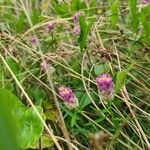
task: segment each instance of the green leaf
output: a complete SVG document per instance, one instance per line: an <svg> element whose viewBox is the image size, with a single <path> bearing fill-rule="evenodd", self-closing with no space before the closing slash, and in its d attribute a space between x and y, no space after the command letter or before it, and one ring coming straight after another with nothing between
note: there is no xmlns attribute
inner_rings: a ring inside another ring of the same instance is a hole
<svg viewBox="0 0 150 150"><path fill-rule="evenodd" d="M42 134L43 130L43 126L40 120L37 115L33 109L34 108L27 108L22 117L20 118L18 128L19 126L20 131L19 140L21 147L26 149L27 148L31 148L36 142ZM41 115L43 112L42 113L42 108L38 107L36 107Z"/></svg>
<svg viewBox="0 0 150 150"><path fill-rule="evenodd" d="M80 1L78 0L71 0L70 4L71 6L71 12L73 13L79 9L79 7Z"/></svg>
<svg viewBox="0 0 150 150"><path fill-rule="evenodd" d="M53 141L46 135L42 135L41 138L41 145L42 149L47 148L52 148L54 145ZM33 144L31 148L34 149L38 149L39 147L39 140L37 140L34 146Z"/></svg>
<svg viewBox="0 0 150 150"><path fill-rule="evenodd" d="M87 33L87 25L85 20L85 16L80 16L79 20L80 26L81 31L80 36L78 40L78 43L79 41L81 51L83 51L83 47L84 49L86 45Z"/></svg>
<svg viewBox="0 0 150 150"><path fill-rule="evenodd" d="M75 125L78 118L76 111L71 118L71 127L75 127L73 126Z"/></svg>
<svg viewBox="0 0 150 150"><path fill-rule="evenodd" d="M150 25L149 21L150 13L150 5L149 5L145 7L144 7L141 12L141 22L143 26L145 33L149 41L150 37Z"/></svg>
<svg viewBox="0 0 150 150"><path fill-rule="evenodd" d="M94 66L94 73L97 77L99 74L105 74L103 73L109 72L110 69L109 64L105 63L107 64L102 64Z"/></svg>
<svg viewBox="0 0 150 150"><path fill-rule="evenodd" d="M32 20L33 25L37 24L39 20L40 16L40 14L38 10L37 9L33 9L32 12L31 20Z"/></svg>
<svg viewBox="0 0 150 150"><path fill-rule="evenodd" d="M37 105L41 106L43 101L45 97L45 92L42 90L35 90L34 92L33 90L33 94L35 99L36 106Z"/></svg>
<svg viewBox="0 0 150 150"><path fill-rule="evenodd" d="M110 4L111 14L111 21L113 26L117 24L119 15L119 3L120 5L119 0L114 0L116 1L110 0Z"/></svg>
<svg viewBox="0 0 150 150"><path fill-rule="evenodd" d="M115 87L115 92L116 94L119 93L120 89L122 88L125 83L125 80L127 75L127 71L119 71L117 74L116 82Z"/></svg>
<svg viewBox="0 0 150 150"><path fill-rule="evenodd" d="M131 14L132 26L134 32L137 32L138 30L139 21L139 17L138 14L139 14L137 6L137 0L128 0L130 10Z"/></svg>
<svg viewBox="0 0 150 150"><path fill-rule="evenodd" d="M32 108L26 108L22 102L14 95L9 91L5 89L0 89L0 101L7 109L7 117L8 115L10 119L11 117L16 124L16 128L17 128L16 134L18 141L19 146L23 148L28 148L32 147L42 134L43 130L43 126L39 118L35 112ZM37 109L43 118L44 120L44 117L43 112L41 107L37 107Z"/></svg>
<svg viewBox="0 0 150 150"><path fill-rule="evenodd" d="M19 16L18 20L16 24L17 28L17 30L19 33L24 31L25 27L25 17L24 13L20 13Z"/></svg>
<svg viewBox="0 0 150 150"><path fill-rule="evenodd" d="M4 106L8 109L7 110L11 116L17 120L22 116L25 110L25 107L19 99L8 90L4 89L0 89L0 101L3 102Z"/></svg>
<svg viewBox="0 0 150 150"><path fill-rule="evenodd" d="M69 12L68 3L64 2L60 3L62 4L59 3L55 0L53 0L52 2L53 8L54 6L54 11L59 15L63 17L67 17L69 14Z"/></svg>
<svg viewBox="0 0 150 150"><path fill-rule="evenodd" d="M86 48L87 44L86 46L87 42L88 35L90 31L93 24L94 24L95 18L91 18L89 22L90 23L86 23L86 19L85 16L80 16L79 19L80 27L81 31L80 35L78 39L79 45L80 43L80 49L82 53L83 51L83 49Z"/></svg>
<svg viewBox="0 0 150 150"><path fill-rule="evenodd" d="M14 120L15 118L10 115L10 108L8 108L8 104L11 103L14 107L13 102L9 101L9 97L12 95L9 95L9 93L3 89L0 89L0 138L1 136L0 143L0 150L19 150L17 143L17 139L15 135L16 135L17 132L16 123ZM14 108L17 109L21 109L19 108ZM12 97L13 99L15 98L13 97Z"/></svg>
<svg viewBox="0 0 150 150"><path fill-rule="evenodd" d="M79 110L82 110L87 106L92 103L88 95L87 94L86 92L81 99L79 103ZM94 102L96 98L97 98L95 94L92 92L89 93L91 97L93 100Z"/></svg>

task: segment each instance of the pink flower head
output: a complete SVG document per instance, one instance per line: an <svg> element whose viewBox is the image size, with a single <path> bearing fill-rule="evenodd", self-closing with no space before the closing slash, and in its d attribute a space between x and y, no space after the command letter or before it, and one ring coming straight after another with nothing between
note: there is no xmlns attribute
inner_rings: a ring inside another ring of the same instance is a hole
<svg viewBox="0 0 150 150"><path fill-rule="evenodd" d="M78 23L79 19L79 17L83 15L83 13L82 12L78 12L73 15L73 20L75 24Z"/></svg>
<svg viewBox="0 0 150 150"><path fill-rule="evenodd" d="M141 0L142 4L150 4L150 0Z"/></svg>
<svg viewBox="0 0 150 150"><path fill-rule="evenodd" d="M32 37L30 41L32 44L33 45L37 46L39 43L39 41L37 37Z"/></svg>
<svg viewBox="0 0 150 150"><path fill-rule="evenodd" d="M100 93L102 99L105 100L113 99L114 95L114 85L112 77L111 78L110 74L101 74L103 75L99 75L96 79L96 82L99 89Z"/></svg>
<svg viewBox="0 0 150 150"><path fill-rule="evenodd" d="M43 60L41 64L40 65L42 70L46 71L49 67L49 65L46 60Z"/></svg>
<svg viewBox="0 0 150 150"><path fill-rule="evenodd" d="M62 86L58 88L58 91L60 96L65 103L67 107L71 109L74 108L78 107L78 100L75 96L71 88L64 86Z"/></svg>
<svg viewBox="0 0 150 150"><path fill-rule="evenodd" d="M79 35L81 31L80 26L81 25L76 25L73 30L73 34L78 35Z"/></svg>
<svg viewBox="0 0 150 150"><path fill-rule="evenodd" d="M50 31L54 30L55 26L55 23L49 23L48 26L49 31Z"/></svg>

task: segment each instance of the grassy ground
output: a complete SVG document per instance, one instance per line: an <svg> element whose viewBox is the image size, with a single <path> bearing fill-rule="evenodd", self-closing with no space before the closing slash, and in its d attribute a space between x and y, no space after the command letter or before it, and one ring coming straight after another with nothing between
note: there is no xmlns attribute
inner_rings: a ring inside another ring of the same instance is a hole
<svg viewBox="0 0 150 150"><path fill-rule="evenodd" d="M52 0L28 0L24 1L20 0L5 0L0 2L0 84L2 92L0 92L0 99L6 99L11 101L8 105L15 118L19 118L26 108L26 115L22 115L23 119L18 122L23 140L19 140L19 146L25 149L52 149L67 150L77 149L81 150L92 149L100 150L105 149L109 150L113 149L118 150L146 150L150 149L150 106L149 102L150 94L150 52L149 54L150 28L149 20L150 10L150 6L141 4L133 0L126 2L119 0L113 1L113 0L101 2L94 1L70 0L62 1ZM102 101L96 83L96 78L99 74L110 73L113 78L115 89L115 94L114 99L106 103ZM68 109L58 94L58 86L65 85L73 89L75 95L79 101L79 107L74 109ZM77 12L82 12L77 23L73 20L73 15ZM74 29L79 26L80 32ZM24 105L24 109L20 110L18 109ZM46 61L46 66L41 65ZM15 102L11 106L12 99ZM8 92L11 96L7 97ZM33 111L29 110L32 106Z"/></svg>

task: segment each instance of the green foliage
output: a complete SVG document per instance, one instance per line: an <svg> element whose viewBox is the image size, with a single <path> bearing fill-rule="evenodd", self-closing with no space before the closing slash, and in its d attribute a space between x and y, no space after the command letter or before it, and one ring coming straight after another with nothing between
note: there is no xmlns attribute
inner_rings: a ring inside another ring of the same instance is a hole
<svg viewBox="0 0 150 150"><path fill-rule="evenodd" d="M51 140L47 135L42 135L41 138L41 145L42 143L41 147L42 149L47 148L51 148L55 145L54 144ZM32 149L38 149L39 147L39 143L37 142L36 144L31 146Z"/></svg>
<svg viewBox="0 0 150 150"><path fill-rule="evenodd" d="M67 17L69 15L69 11L70 11L68 8L67 2L62 2L60 3L56 0L52 0L52 4L54 8L54 12L56 13L62 17Z"/></svg>
<svg viewBox="0 0 150 150"><path fill-rule="evenodd" d="M18 79L19 79L21 71L20 72L20 67L18 63L15 62L12 58L13 57L7 57L6 62L7 60L7 64L8 64L10 68Z"/></svg>
<svg viewBox="0 0 150 150"><path fill-rule="evenodd" d="M20 33L24 31L25 27L25 17L24 13L20 13L17 21L16 20L16 24L17 32L19 32Z"/></svg>
<svg viewBox="0 0 150 150"><path fill-rule="evenodd" d="M87 93L85 93L80 100L79 105L79 110L82 110L87 106L92 103L90 98L89 97ZM97 97L96 96L93 92L90 92L89 94L93 101L95 101Z"/></svg>
<svg viewBox="0 0 150 150"><path fill-rule="evenodd" d="M132 102L131 104L136 117L147 139L149 135L149 123L148 115L150 111L148 103L150 82L149 77L149 58L150 24L149 20L150 12L150 6L141 4L136 0L120 1L122 0L91 0L87 5L86 0L45 0L39 1L31 0L28 4L25 0L21 2L9 0L0 0L0 53L6 61L15 76L16 76L41 115L55 135L62 136L62 125L59 121L60 117L54 101L54 97L49 88L49 82L46 71L41 69L40 64L44 59L53 66L49 68L51 77L66 126L73 143L80 149L94 149L90 144L89 132L97 136L103 130L111 136L103 145L103 149L130 150L139 149L148 149L145 139L139 133L133 119L120 93L121 88L125 85ZM53 141L43 130L43 126L35 112L28 104L24 96L4 64L0 60L0 87L6 89L0 89L0 138L0 150L18 150L17 144L22 149L39 149L39 142L41 139L41 145L42 149L55 149ZM101 97L101 92L96 85L96 77L100 74L108 73L112 71L115 87L115 94L119 94L103 105ZM79 101L79 107L70 110L59 98L57 88L62 85L70 86ZM80 35L73 35L72 30L76 25L80 25L81 31ZM39 44L38 46L31 43L31 36L35 36L39 38ZM55 21L55 30L49 31L47 25L51 21ZM78 22L73 22L73 15L78 12L82 12ZM61 141L61 146L67 150L67 143ZM119 59L122 71L117 72ZM88 51L84 58L82 54L86 49ZM95 102L96 106L92 103L90 97ZM132 62L136 62L133 69ZM132 67L132 72L128 72ZM78 144L73 142L78 140ZM15 61L13 58L17 55ZM83 68L83 74L80 73ZM92 29L94 23L94 31ZM30 22L33 25L29 26ZM85 90L85 85L88 91ZM117 56L115 50L117 49ZM28 14L28 17L24 14ZM85 84L83 85L83 79Z"/></svg>
<svg viewBox="0 0 150 150"><path fill-rule="evenodd" d="M80 49L82 53L87 46L87 42L88 34L90 33L93 23L94 25L95 18L91 18L87 24L87 22L85 16L80 16L79 20L80 24L81 31L80 35L78 39L79 45L80 43Z"/></svg>
<svg viewBox="0 0 150 150"><path fill-rule="evenodd" d="M37 9L33 9L32 12L31 18L33 25L37 24L39 20L40 16L40 14L38 10Z"/></svg>
<svg viewBox="0 0 150 150"><path fill-rule="evenodd" d="M125 83L125 80L127 75L127 71L119 71L117 74L117 76L115 86L115 92L116 94L119 93L119 92Z"/></svg>
<svg viewBox="0 0 150 150"><path fill-rule="evenodd" d="M131 14L132 27L134 32L137 32L138 31L139 21L139 12L137 6L137 0L128 0L129 4L129 6Z"/></svg>
<svg viewBox="0 0 150 150"><path fill-rule="evenodd" d="M118 20L119 16L119 12L120 0L114 0L116 1L112 0L109 0L110 2L111 18L111 21L113 26L117 25Z"/></svg>
<svg viewBox="0 0 150 150"><path fill-rule="evenodd" d="M148 44L149 43L150 37L150 25L149 21L150 13L150 5L149 5L145 7L144 7L141 12L141 22L143 26L146 36L146 40Z"/></svg>
<svg viewBox="0 0 150 150"><path fill-rule="evenodd" d="M45 98L45 92L42 90L37 90L33 91L33 97L34 95L36 105L41 106L43 101Z"/></svg>
<svg viewBox="0 0 150 150"><path fill-rule="evenodd" d="M75 11L79 10L80 2L80 0L71 0L70 4L71 6L71 12L75 12Z"/></svg>
<svg viewBox="0 0 150 150"><path fill-rule="evenodd" d="M99 74L103 74L110 71L110 69L109 64L105 63L106 64L102 64L94 66L94 72L95 76L98 76Z"/></svg>
<svg viewBox="0 0 150 150"><path fill-rule="evenodd" d="M19 120L19 124L18 126L20 130L19 135L19 143L22 148L31 148L36 142L37 144L37 142L39 138L42 134L43 130L43 124L42 126L41 122L35 112L32 108L30 108L26 109L23 113L23 114ZM42 108L38 107L36 107L40 114L42 114Z"/></svg>
<svg viewBox="0 0 150 150"><path fill-rule="evenodd" d="M31 145L34 145L42 134L43 130L43 126L37 115L35 113L33 109L25 107L20 100L9 91L5 89L0 89L0 98L1 104L3 101L3 104L7 110L7 116L9 116L15 122L17 131L16 130L16 134L18 141L19 146L23 148L29 148L33 146ZM37 108L37 109L41 115L43 115L42 108L38 107Z"/></svg>

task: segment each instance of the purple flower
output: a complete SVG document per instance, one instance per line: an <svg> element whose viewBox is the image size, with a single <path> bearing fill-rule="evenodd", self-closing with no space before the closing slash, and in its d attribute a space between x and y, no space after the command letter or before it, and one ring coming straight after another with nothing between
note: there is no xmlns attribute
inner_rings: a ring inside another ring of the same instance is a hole
<svg viewBox="0 0 150 150"><path fill-rule="evenodd" d="M55 23L49 23L48 26L49 31L50 31L54 30L55 26Z"/></svg>
<svg viewBox="0 0 150 150"><path fill-rule="evenodd" d="M112 77L111 78L110 74L103 74L99 75L96 79L96 82L99 89L101 98L102 100L106 100L113 99L114 95L114 85Z"/></svg>
<svg viewBox="0 0 150 150"><path fill-rule="evenodd" d="M83 15L83 13L82 12L78 12L73 15L73 20L75 24L79 22L79 17Z"/></svg>
<svg viewBox="0 0 150 150"><path fill-rule="evenodd" d="M46 71L49 67L49 65L46 60L43 60L41 64L40 65L42 70Z"/></svg>
<svg viewBox="0 0 150 150"><path fill-rule="evenodd" d="M60 96L65 103L66 106L70 109L72 109L78 107L78 100L75 96L71 88L64 86L62 86L58 88L58 91Z"/></svg>
<svg viewBox="0 0 150 150"><path fill-rule="evenodd" d="M80 34L81 30L80 29L80 25L76 25L73 30L73 34L78 35Z"/></svg>
<svg viewBox="0 0 150 150"><path fill-rule="evenodd" d="M39 43L39 41L37 37L32 37L30 41L32 44L33 45L37 46Z"/></svg>
<svg viewBox="0 0 150 150"><path fill-rule="evenodd" d="M142 4L150 4L150 0L141 0Z"/></svg>

